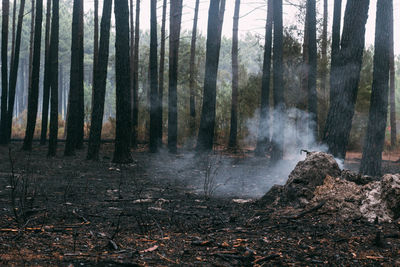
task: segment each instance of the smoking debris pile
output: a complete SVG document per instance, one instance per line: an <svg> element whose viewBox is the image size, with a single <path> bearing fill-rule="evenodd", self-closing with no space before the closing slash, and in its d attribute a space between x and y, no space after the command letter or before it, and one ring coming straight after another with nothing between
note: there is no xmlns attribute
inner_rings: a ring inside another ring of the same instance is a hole
<svg viewBox="0 0 400 267"><path fill-rule="evenodd" d="M369 221L390 222L400 218L400 174L386 174L381 179L368 176L361 175L348 170L341 170L332 155L322 152L309 152L305 160L299 162L289 176L289 178L285 185L274 185L269 192L264 195L260 202L263 205L272 205L278 207L287 207L300 208L306 210L318 206L320 213L335 215L332 217L352 220L363 217Z"/></svg>

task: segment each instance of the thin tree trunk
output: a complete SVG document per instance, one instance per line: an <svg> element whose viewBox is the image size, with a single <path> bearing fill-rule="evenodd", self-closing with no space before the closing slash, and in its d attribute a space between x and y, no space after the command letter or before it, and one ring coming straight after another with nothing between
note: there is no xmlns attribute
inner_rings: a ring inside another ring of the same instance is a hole
<svg viewBox="0 0 400 267"><path fill-rule="evenodd" d="M135 40L134 19L134 9L133 0L129 0L130 16L130 80L131 100L130 98L131 110L133 111L135 107L134 96L134 83L133 85L134 77L134 52ZM131 115L131 119L133 122L133 112ZM133 138L133 134L132 132L131 141L132 143ZM132 129L134 132L134 128L132 124Z"/></svg>
<svg viewBox="0 0 400 267"><path fill-rule="evenodd" d="M150 141L149 148L151 153L157 152L158 142L158 128L157 130L159 120L158 115L159 102L158 93L158 86L157 63L157 17L156 13L157 7L157 0L151 0L150 31L150 49L149 68L150 90L150 131L149 133L150 137ZM171 8L173 5L171 2Z"/></svg>
<svg viewBox="0 0 400 267"><path fill-rule="evenodd" d="M168 148L170 153L176 153L177 151L178 123L177 104L177 95L178 73L178 66L180 35L181 24L182 10L182 0L171 0L170 7L170 23L169 64L169 73L168 108Z"/></svg>
<svg viewBox="0 0 400 267"><path fill-rule="evenodd" d="M15 44L15 49L13 61L11 64L9 83L8 105L7 120L6 139L7 143L10 141L12 128L12 123L14 107L16 90L16 86L18 75L18 71L20 52L21 39L22 31L22 27L24 12L25 0L21 0L20 8L18 17L17 30Z"/></svg>
<svg viewBox="0 0 400 267"><path fill-rule="evenodd" d="M115 148L113 162L116 163L129 163L133 161L130 152L130 138L132 132L130 100L130 81L129 36L129 15L128 0L119 0L115 2L115 15L116 37L115 41L116 51L115 66L116 64L116 131Z"/></svg>
<svg viewBox="0 0 400 267"><path fill-rule="evenodd" d="M83 149L84 132L84 111L85 113L84 106L84 18L83 20L84 12L84 1L81 2L79 13L79 80L78 103L78 115L77 134L76 145L75 143L77 149Z"/></svg>
<svg viewBox="0 0 400 267"><path fill-rule="evenodd" d="M375 39L374 68L369 117L368 126L363 149L363 154L360 168L360 172L367 175L374 176L381 175L382 151L383 151L387 119L388 105L390 57L391 32L387 30L391 28L391 18L390 13L393 12L393 0L379 0L377 4Z"/></svg>
<svg viewBox="0 0 400 267"><path fill-rule="evenodd" d="M271 160L275 162L282 159L283 157L285 119L284 85L283 82L283 32L282 9L282 0L274 0L274 29L273 52L273 87L274 109L275 109L274 116L274 126L272 138L272 149Z"/></svg>
<svg viewBox="0 0 400 267"><path fill-rule="evenodd" d="M273 20L273 0L268 0L268 7L266 27L265 42L264 50L263 73L262 79L261 98L260 119L258 131L257 147L255 152L256 156L265 156L265 153L270 144L270 94L271 62L272 42Z"/></svg>
<svg viewBox="0 0 400 267"><path fill-rule="evenodd" d="M331 101L324 133L324 141L328 146L328 150L336 157L344 159L345 157L354 113L354 109L358 91L358 87L363 55L365 38L365 27L368 16L369 0L348 0L345 14L342 38L341 47L339 53L335 59L335 65L331 70L331 88L333 96Z"/></svg>
<svg viewBox="0 0 400 267"><path fill-rule="evenodd" d="M204 86L203 101L200 125L197 141L197 151L208 151L212 150L213 146L216 111L216 91L218 68L220 47L221 45L221 38L223 19L225 8L225 0L211 0L209 10L206 51L206 58L205 71Z"/></svg>
<svg viewBox="0 0 400 267"><path fill-rule="evenodd" d="M91 124L87 157L87 159L95 160L99 160L99 154L101 138L101 133L103 121L106 86L107 72L109 53L110 26L111 18L112 0L104 0L103 11L101 22L101 28L100 45L98 59L98 64L95 65L93 84L93 106L91 118Z"/></svg>
<svg viewBox="0 0 400 267"><path fill-rule="evenodd" d="M337 96L337 92L335 92L336 87L332 85L338 78L333 76L336 72L336 68L338 64L338 58L340 50L340 38L341 22L341 18L342 0L334 0L334 11L332 29L332 34L331 57L331 64L330 87L330 104L332 104L334 100L334 98Z"/></svg>
<svg viewBox="0 0 400 267"><path fill-rule="evenodd" d="M35 12L35 0L31 0L31 29L30 33L29 50L29 79L28 84L30 85L32 81L32 72L33 54L33 50L34 34L34 30Z"/></svg>
<svg viewBox="0 0 400 267"><path fill-rule="evenodd" d="M161 37L160 54L159 79L158 87L159 103L158 118L159 116L158 127L158 136L159 146L162 146L163 128L163 101L164 81L164 77L165 55L165 45L166 35L165 28L166 20L167 0L163 0L162 20L161 29Z"/></svg>
<svg viewBox="0 0 400 267"><path fill-rule="evenodd" d="M139 88L138 66L139 60L139 43L140 33L139 29L140 21L140 0L136 0L136 10L135 33L134 51L133 70L133 99L132 122L132 129L133 127L131 145L133 148L137 148L138 128L138 122L139 102L139 98L138 94Z"/></svg>
<svg viewBox="0 0 400 267"><path fill-rule="evenodd" d="M43 84L43 90L42 113L41 135L40 144L45 146L47 136L48 120L49 107L50 87L51 82L50 71L50 51L49 53L50 40L51 6L51 0L47 0L46 16L45 41L45 60Z"/></svg>
<svg viewBox="0 0 400 267"><path fill-rule="evenodd" d="M15 45L16 23L16 8L17 2L18 1L14 0L13 7L12 27L12 41L11 52L11 56L10 63L14 61L13 60L15 49Z"/></svg>
<svg viewBox="0 0 400 267"><path fill-rule="evenodd" d="M7 116L8 108L7 110L8 90L8 54L7 56L8 48L8 35L9 13L9 0L2 0L2 31L1 54L1 61L2 83L1 106L0 131L0 144L7 144Z"/></svg>
<svg viewBox="0 0 400 267"><path fill-rule="evenodd" d="M309 124L310 134L316 139L318 136L318 110L317 103L318 105L316 84L317 78L317 51L316 28L316 0L307 0L307 14L308 18L306 19L308 32L307 34L308 42L308 61L309 65L308 76L308 100Z"/></svg>
<svg viewBox="0 0 400 267"><path fill-rule="evenodd" d="M92 84L92 97L91 102L92 106L91 108L93 111L94 97L94 85L95 73L95 69L98 63L99 43L99 24L98 19L99 21L98 14L98 8L99 4L98 0L94 0L94 28L93 51L93 65Z"/></svg>
<svg viewBox="0 0 400 267"><path fill-rule="evenodd" d="M51 106L50 109L50 125L48 155L50 157L55 157L57 148L58 128L58 59L59 37L59 0L53 0L52 5L52 16L51 29L50 46L49 50L50 54L50 69L51 85L50 94L51 92L50 101Z"/></svg>
<svg viewBox="0 0 400 267"><path fill-rule="evenodd" d="M391 149L393 150L396 148L397 144L397 135L396 112L396 102L395 79L395 67L394 44L394 39L393 10L392 10L389 15L390 15L390 117L391 139Z"/></svg>
<svg viewBox="0 0 400 267"><path fill-rule="evenodd" d="M39 86L40 66L40 57L42 28L43 6L43 0L36 0L36 7L34 43L33 58L32 71L32 75L31 84L29 85L28 98L28 102L27 123L24 141L23 146L23 150L28 150L29 152L32 148L32 142L34 135L35 128L38 108Z"/></svg>
<svg viewBox="0 0 400 267"><path fill-rule="evenodd" d="M235 0L235 8L233 20L233 24L232 47L232 92L231 115L231 121L229 142L228 146L232 148L237 146L237 130L238 96L238 85L239 75L238 52L238 32L239 22L240 4L240 0Z"/></svg>
<svg viewBox="0 0 400 267"><path fill-rule="evenodd" d="M190 129L190 139L194 138L196 130L196 119L195 96L196 74L195 64L196 48L197 32L197 28L199 8L199 0L196 0L195 7L193 24L192 33L191 45L190 56L189 77L190 97L189 103L190 119L189 125Z"/></svg>
<svg viewBox="0 0 400 267"><path fill-rule="evenodd" d="M320 68L321 82L321 88L322 100L321 102L322 106L320 109L320 113L324 119L317 121L319 134L318 138L321 139L324 127L324 122L326 119L327 111L329 104L329 100L328 96L329 94L327 88L327 84L328 62L327 54L328 38L327 34L328 20L328 0L324 0L323 5L323 24L321 40L321 64Z"/></svg>
<svg viewBox="0 0 400 267"><path fill-rule="evenodd" d="M64 155L66 156L70 156L75 154L75 150L79 141L80 127L80 116L81 109L80 105L81 75L81 62L80 64L81 56L81 35L80 37L81 25L80 27L81 17L80 19L82 0L74 0L73 9L72 32L72 37L73 41L71 47L71 60L70 83L69 99L68 102L69 107L69 111L67 115L67 131L65 148Z"/></svg>

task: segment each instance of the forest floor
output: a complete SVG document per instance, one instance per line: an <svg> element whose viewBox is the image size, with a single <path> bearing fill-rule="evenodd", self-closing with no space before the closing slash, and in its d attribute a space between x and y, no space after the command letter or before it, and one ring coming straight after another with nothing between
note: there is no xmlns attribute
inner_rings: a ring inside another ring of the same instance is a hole
<svg viewBox="0 0 400 267"><path fill-rule="evenodd" d="M288 174L296 162L292 160L285 160L275 167L270 167L267 158L254 158L251 153L244 152L233 154L226 152L214 156L202 157L186 153L171 155L166 152L151 155L143 148L133 152L134 163L127 165L116 165L111 163L112 153L111 143L103 146L101 161L95 162L85 160L85 150L78 151L76 157L63 157L61 149L55 159L46 159L46 148L35 146L31 153L20 151L21 144L13 143L10 155L8 148L0 147L0 265L81 266L210 266L345 265L400 266L400 221L378 224L370 223L362 219L347 221L317 210L298 216L288 216L287 212L277 212L272 207L260 205L257 201L274 183L285 183ZM385 172L400 173L400 164L393 161L384 161ZM348 166L356 170L359 160L353 156ZM302 211L287 210L294 215Z"/></svg>

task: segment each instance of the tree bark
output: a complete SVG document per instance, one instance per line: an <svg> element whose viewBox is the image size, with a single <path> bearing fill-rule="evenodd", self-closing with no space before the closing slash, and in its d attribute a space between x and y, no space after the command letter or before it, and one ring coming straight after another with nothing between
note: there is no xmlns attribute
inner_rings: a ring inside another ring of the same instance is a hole
<svg viewBox="0 0 400 267"><path fill-rule="evenodd" d="M8 54L7 56L8 50L8 41L9 7L9 0L2 0L2 31L1 54L1 61L2 83L1 106L0 131L0 144L7 144L7 116L8 108L7 110L8 90Z"/></svg>
<svg viewBox="0 0 400 267"><path fill-rule="evenodd" d="M391 139L391 149L394 150L397 146L397 135L396 112L396 101L395 78L395 67L394 44L394 35L393 10L392 10L389 15L390 15L390 27L389 31L390 35L390 98L390 123L391 135L390 133Z"/></svg>
<svg viewBox="0 0 400 267"><path fill-rule="evenodd" d="M239 22L240 4L240 0L235 0L235 8L233 20L232 50L231 52L232 56L232 89L231 112L231 120L229 141L228 146L232 148L236 147L237 143L237 123L238 117L237 119L238 107L238 90L239 74L238 51L238 32Z"/></svg>
<svg viewBox="0 0 400 267"><path fill-rule="evenodd" d="M51 29L50 46L49 50L50 54L50 69L49 74L51 79L50 100L51 107L50 108L50 125L48 155L50 157L55 157L57 148L58 126L58 59L59 37L59 0L52 0L52 16Z"/></svg>
<svg viewBox="0 0 400 267"><path fill-rule="evenodd" d="M90 130L88 151L87 155L87 159L95 160L99 160L99 152L101 140L101 133L103 120L106 86L109 51L110 27L111 18L112 0L105 0L103 6L103 14L101 20L101 26L100 45L98 58L98 62L95 66L93 82L93 94L94 92L91 119L91 126Z"/></svg>
<svg viewBox="0 0 400 267"><path fill-rule="evenodd" d="M345 158L354 112L355 103L356 101L364 47L365 37L365 26L368 16L369 0L348 0L345 14L341 46L340 50L335 60L335 66L331 70L331 88L333 95L330 106L324 132L324 141L328 146L328 151L336 157L343 159Z"/></svg>
<svg viewBox="0 0 400 267"><path fill-rule="evenodd" d="M216 111L216 91L219 57L223 19L225 8L225 0L211 0L209 9L207 35L206 56L204 86L202 111L199 131L197 141L197 149L199 152L212 150L213 146Z"/></svg>
<svg viewBox="0 0 400 267"><path fill-rule="evenodd" d="M51 0L47 0L46 16L45 41L45 60L43 84L43 90L42 113L41 135L40 144L45 146L47 136L48 120L49 107L50 87L51 80L50 75L50 57L49 53L50 40L51 6Z"/></svg>
<svg viewBox="0 0 400 267"><path fill-rule="evenodd" d="M84 18L83 20L84 12L84 1L81 2L79 13L79 31L78 36L79 34L79 75L78 108L78 115L77 130L76 149L83 149L84 129L84 90Z"/></svg>
<svg viewBox="0 0 400 267"><path fill-rule="evenodd" d="M132 122L132 128L133 128L131 140L131 146L136 149L137 146L138 130L138 122L139 102L139 98L138 94L139 86L138 67L139 57L139 49L140 33L139 29L140 23L140 0L136 0L136 9L135 32L134 52L133 69L133 82L132 80L133 88L133 99Z"/></svg>
<svg viewBox="0 0 400 267"><path fill-rule="evenodd" d="M270 140L270 86L271 68L271 62L272 42L273 20L273 0L268 0L268 7L266 27L265 40L264 52L263 69L262 81L261 96L260 119L259 123L257 143L255 154L260 157L265 156Z"/></svg>
<svg viewBox="0 0 400 267"><path fill-rule="evenodd" d="M340 50L340 38L341 22L341 18L342 0L334 0L334 9L332 29L332 33L331 56L331 64L330 87L330 103L331 103L335 100L333 100L337 94L335 91L335 86L333 86L333 82L338 79L332 75L336 73L336 68L338 64L338 58Z"/></svg>
<svg viewBox="0 0 400 267"><path fill-rule="evenodd" d="M30 33L29 50L29 73L28 78L29 76L28 84L30 85L32 81L32 76L33 50L34 35L34 31L35 11L35 0L31 0L31 29Z"/></svg>
<svg viewBox="0 0 400 267"><path fill-rule="evenodd" d="M195 61L196 51L197 29L198 18L199 8L199 0L196 0L195 7L193 25L192 31L191 46L190 55L189 78L190 95L189 104L190 120L189 124L190 130L190 138L194 138L196 130L196 115L195 98L196 72L195 68L196 66Z"/></svg>
<svg viewBox="0 0 400 267"><path fill-rule="evenodd" d="M162 20L161 29L161 38L160 43L161 41L160 50L160 59L159 74L158 79L159 77L158 88L159 104L158 115L159 119L158 124L158 136L159 146L162 146L163 130L163 103L164 81L164 77L165 55L165 49L166 31L165 33L167 2L167 0L163 0Z"/></svg>
<svg viewBox="0 0 400 267"><path fill-rule="evenodd" d="M98 65L99 44L99 25L98 8L99 4L98 0L94 0L94 22L93 51L93 59L92 88L92 94L91 103L92 105L91 110L93 110L94 96L94 88L95 70L97 63Z"/></svg>
<svg viewBox="0 0 400 267"><path fill-rule="evenodd" d="M170 7L170 39L169 50L170 48L169 57L169 79L168 102L168 146L169 152L173 153L177 152L178 121L177 118L177 94L178 72L179 44L181 24L182 10L182 0L171 0Z"/></svg>
<svg viewBox="0 0 400 267"><path fill-rule="evenodd" d="M379 0L377 4L375 39L374 68L369 117L368 126L366 136L364 143L362 160L361 161L360 172L366 175L375 176L381 175L381 171L382 153L384 144L388 107L388 98L389 90L388 86L389 80L390 58L390 31L389 31L391 20L390 12L393 12L393 0Z"/></svg>
<svg viewBox="0 0 400 267"><path fill-rule="evenodd" d="M283 81L283 32L282 9L282 0L274 0L274 29L273 52L273 88L274 110L274 126L272 138L272 151L271 158L272 162L276 162L283 158L284 137L285 117L284 86Z"/></svg>
<svg viewBox="0 0 400 267"><path fill-rule="evenodd" d="M34 134L36 123L37 114L38 108L39 86L40 66L40 57L42 28L43 6L43 0L36 0L36 7L34 43L33 57L32 74L31 84L29 85L28 98L27 124L26 128L24 141L23 146L23 150L30 151L32 148L32 142Z"/></svg>
<svg viewBox="0 0 400 267"><path fill-rule="evenodd" d="M130 82L129 35L129 15L128 0L119 0L115 2L115 9L114 7L115 14L116 36L115 42L116 50L116 63L115 61L116 69L116 131L115 148L113 160L114 163L129 163L133 161L130 152L130 137L132 132L130 100Z"/></svg>

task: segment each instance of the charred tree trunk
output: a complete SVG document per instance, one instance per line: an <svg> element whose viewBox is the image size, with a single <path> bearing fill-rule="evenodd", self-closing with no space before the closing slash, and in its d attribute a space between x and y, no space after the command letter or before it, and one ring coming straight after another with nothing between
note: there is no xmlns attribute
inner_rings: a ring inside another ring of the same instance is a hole
<svg viewBox="0 0 400 267"><path fill-rule="evenodd" d="M8 106L7 116L6 121L7 121L6 130L6 140L7 144L10 141L12 128L12 123L14 107L16 91L16 86L18 75L18 71L20 52L21 41L22 29L23 18L24 14L25 0L21 0L18 18L17 29L15 44L15 48L13 62L11 62L10 74L9 83Z"/></svg>
<svg viewBox="0 0 400 267"><path fill-rule="evenodd" d="M133 79L132 83L133 89L133 99L132 122L132 130L131 145L133 148L137 148L138 128L138 122L139 102L139 98L138 94L139 88L139 81L138 72L139 64L138 66L139 58L139 41L140 33L139 29L140 21L140 0L136 0L136 8L135 31L134 51L133 55L134 57L133 64Z"/></svg>
<svg viewBox="0 0 400 267"><path fill-rule="evenodd" d="M81 2L79 13L79 69L79 80L78 103L78 115L77 130L76 149L83 149L84 129L84 73L84 18L83 20L84 12L84 1Z"/></svg>
<svg viewBox="0 0 400 267"><path fill-rule="evenodd" d="M189 104L190 119L189 123L190 131L190 138L194 138L196 130L196 119L195 96L196 75L195 64L196 48L197 32L197 28L199 8L199 0L196 0L195 6L193 26L192 31L191 46L190 55L189 78L190 95Z"/></svg>
<svg viewBox="0 0 400 267"><path fill-rule="evenodd" d="M35 17L35 0L31 0L31 26L29 46L29 71L28 78L29 76L28 84L30 85L32 81L32 71L33 55L33 51L34 33L34 25Z"/></svg>
<svg viewBox="0 0 400 267"><path fill-rule="evenodd" d="M272 138L272 147L271 160L275 162L283 158L284 134L285 108L284 95L283 72L283 32L282 9L282 0L274 0L274 29L273 52L273 84L274 114L274 126Z"/></svg>
<svg viewBox="0 0 400 267"><path fill-rule="evenodd" d="M150 49L149 68L150 90L150 130L149 134L150 138L149 148L151 153L157 152L158 148L158 120L159 122L158 113L159 103L158 92L157 53L157 17L156 13L157 7L157 0L151 0L150 30ZM173 5L171 2L171 6Z"/></svg>
<svg viewBox="0 0 400 267"><path fill-rule="evenodd" d="M16 25L16 18L17 2L18 1L14 0L13 7L12 27L12 40L11 53L11 57L10 62L13 62L13 60L15 49L15 43Z"/></svg>
<svg viewBox="0 0 400 267"><path fill-rule="evenodd" d="M99 4L98 0L94 0L94 22L93 51L93 64L92 83L92 91L91 106L92 104L91 110L93 110L94 96L94 88L95 70L97 63L98 65L99 44L99 27L98 8Z"/></svg>
<svg viewBox="0 0 400 267"><path fill-rule="evenodd" d="M68 102L69 107L69 111L67 115L67 131L65 148L64 155L66 156L70 156L75 154L75 150L79 141L80 127L81 110L80 106L81 74L81 43L80 45L81 39L80 32L81 28L80 24L81 20L80 17L82 1L78 0L74 0L73 8L72 31L72 39L74 40L71 45L71 60L70 83L70 88Z"/></svg>
<svg viewBox="0 0 400 267"><path fill-rule="evenodd" d="M369 0L348 0L345 14L341 46L340 50L335 60L335 66L331 71L331 89L334 95L331 101L324 133L324 141L328 146L328 150L336 157L344 159L345 157L354 113L354 109L357 96L360 73L361 69L365 38L365 26L368 16Z"/></svg>
<svg viewBox="0 0 400 267"><path fill-rule="evenodd" d="M2 0L2 31L1 54L1 61L2 83L1 106L0 131L0 144L7 144L7 116L8 108L7 110L8 90L8 54L7 56L8 50L8 41L9 7L9 0Z"/></svg>
<svg viewBox="0 0 400 267"><path fill-rule="evenodd" d="M99 158L99 153L101 138L101 134L104 111L105 96L106 88L107 71L109 54L110 25L111 19L112 0L105 0L103 6L103 14L101 20L101 26L100 45L98 58L98 62L95 66L93 82L93 92L94 94L93 99L91 121L87 159L98 160Z"/></svg>
<svg viewBox="0 0 400 267"><path fill-rule="evenodd" d="M238 51L238 30L239 24L240 4L240 0L235 0L235 8L233 20L233 24L232 47L232 96L231 105L231 120L229 141L228 146L232 148L236 147L237 143L237 132L238 100L239 74Z"/></svg>
<svg viewBox="0 0 400 267"><path fill-rule="evenodd" d="M323 5L323 25L321 41L321 64L320 68L321 82L321 89L322 99L321 104L324 106L320 108L320 113L324 119L317 121L318 125L318 129L319 135L318 137L320 140L323 132L324 122L326 119L326 114L327 114L326 110L328 109L329 103L327 87L328 60L327 55L328 38L327 34L328 20L328 0L324 0Z"/></svg>
<svg viewBox="0 0 400 267"><path fill-rule="evenodd" d="M331 57L331 62L330 85L330 103L331 105L333 101L337 94L335 91L337 89L334 85L333 87L334 82L339 78L332 76L337 72L336 70L338 63L338 58L340 50L340 40L341 20L342 0L334 0L334 9L332 29L332 34Z"/></svg>
<svg viewBox="0 0 400 267"><path fill-rule="evenodd" d="M374 176L381 175L381 171L382 153L384 144L388 107L388 98L389 90L388 86L389 80L390 58L390 31L389 31L391 20L390 12L393 12L393 0L379 0L377 4L375 39L374 68L369 117L368 126L363 149L363 154L361 162L360 172L367 175Z"/></svg>
<svg viewBox="0 0 400 267"><path fill-rule="evenodd" d="M258 131L257 146L255 152L256 156L264 157L266 152L269 146L270 138L270 88L271 66L272 39L273 23L273 0L268 0L268 7L266 27L265 42L264 50L263 73L262 78L261 99L260 118Z"/></svg>
<svg viewBox="0 0 400 267"><path fill-rule="evenodd" d="M114 7L115 14L116 36L115 44L116 48L116 129L115 149L113 160L114 163L129 163L133 161L130 152L130 142L132 123L131 125L130 92L130 80L129 37L129 15L128 0L119 0L115 2L115 9Z"/></svg>
<svg viewBox="0 0 400 267"><path fill-rule="evenodd" d="M50 101L51 106L50 109L50 125L48 155L50 157L55 157L57 148L58 126L58 59L59 37L59 0L52 0L52 13L51 32L49 54L50 52L50 69L49 73L51 81L51 85L50 94L51 92Z"/></svg>
<svg viewBox="0 0 400 267"><path fill-rule="evenodd" d="M212 150L213 146L216 111L216 91L218 68L220 47L221 45L221 38L223 19L225 8L225 0L211 0L209 9L207 34L206 55L204 86L203 101L200 126L197 141L197 151L208 151Z"/></svg>
<svg viewBox="0 0 400 267"><path fill-rule="evenodd" d="M177 93L178 71L179 44L181 24L182 10L182 0L171 0L170 7L170 32L169 73L169 79L168 102L168 146L169 152L173 153L177 153L177 137L178 133L177 106Z"/></svg>
<svg viewBox="0 0 400 267"><path fill-rule="evenodd" d="M396 112L396 101L395 78L395 67L394 44L394 35L393 10L392 10L389 15L390 15L390 97L389 95L390 103L390 121L391 135L390 133L391 139L391 149L394 150L397 146L397 135Z"/></svg>
<svg viewBox="0 0 400 267"><path fill-rule="evenodd" d="M36 123L37 114L38 108L39 86L40 66L40 56L41 44L42 26L43 0L36 0L36 7L34 43L33 57L32 74L31 84L29 85L28 98L27 124L23 146L23 150L27 150L30 151L32 148L32 142L34 134Z"/></svg>
<svg viewBox="0 0 400 267"><path fill-rule="evenodd" d="M47 136L48 120L49 106L50 86L51 82L50 71L50 54L49 50L50 42L50 34L51 4L51 0L47 0L46 16L45 43L45 60L43 84L43 91L42 112L42 116L41 133L40 144L45 146Z"/></svg>
<svg viewBox="0 0 400 267"><path fill-rule="evenodd" d="M316 0L307 0L307 20L308 56L308 61L309 65L308 74L308 101L309 123L309 128L314 138L318 138L318 113L317 102L318 104L317 95L317 90L316 86L317 78L317 51L316 28Z"/></svg>
<svg viewBox="0 0 400 267"><path fill-rule="evenodd" d="M166 20L167 0L163 0L162 20L161 29L161 33L160 58L159 75L158 80L159 78L158 87L159 104L158 115L159 119L158 124L158 136L159 146L162 146L163 130L163 102L164 82L164 78L165 56L165 46L166 34L165 30Z"/></svg>

